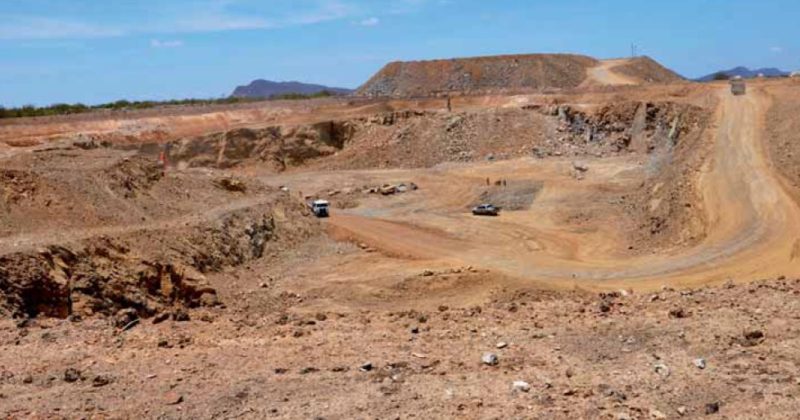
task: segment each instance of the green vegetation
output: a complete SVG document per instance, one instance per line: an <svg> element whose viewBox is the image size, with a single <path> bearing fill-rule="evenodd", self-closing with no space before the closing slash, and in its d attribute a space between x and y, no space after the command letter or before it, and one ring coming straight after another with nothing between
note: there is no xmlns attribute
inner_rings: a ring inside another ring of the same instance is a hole
<svg viewBox="0 0 800 420"><path fill-rule="evenodd" d="M5 108L0 105L0 119L9 118L32 117L52 116L76 114L100 110L110 110L114 111L125 110L137 110L148 109L163 106L190 106L247 103L265 100L299 100L334 96L331 92L323 91L312 95L296 94L286 94L273 96L269 98L228 97L217 99L190 99L159 101L133 101L121 100L109 103L89 106L82 104L55 104L43 107L38 107L30 105L14 108Z"/></svg>
<svg viewBox="0 0 800 420"><path fill-rule="evenodd" d="M290 93L279 95L274 95L269 98L271 100L299 100L315 98L321 98L326 97L335 96L335 94L326 90L324 90L314 94L308 94Z"/></svg>

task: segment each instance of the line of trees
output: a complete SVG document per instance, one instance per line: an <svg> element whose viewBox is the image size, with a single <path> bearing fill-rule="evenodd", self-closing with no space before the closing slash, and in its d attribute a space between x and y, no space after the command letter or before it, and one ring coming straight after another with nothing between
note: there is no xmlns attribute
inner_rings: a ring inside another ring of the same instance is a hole
<svg viewBox="0 0 800 420"><path fill-rule="evenodd" d="M334 96L331 92L323 91L309 95L293 93L273 96L268 98L229 97L214 99L189 99L158 101L132 101L122 100L98 105L70 104L60 103L42 107L27 105L21 107L9 108L0 107L0 119L11 118L53 116L77 114L99 110L137 110L148 109L160 106L181 105L211 105L245 103L263 100L298 100Z"/></svg>

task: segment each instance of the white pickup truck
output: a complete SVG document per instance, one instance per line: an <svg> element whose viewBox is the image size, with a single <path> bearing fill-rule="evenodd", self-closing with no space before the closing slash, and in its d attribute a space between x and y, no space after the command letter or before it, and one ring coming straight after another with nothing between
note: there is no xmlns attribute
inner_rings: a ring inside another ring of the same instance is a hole
<svg viewBox="0 0 800 420"><path fill-rule="evenodd" d="M315 200L309 203L310 208L316 217L320 218L329 217L329 202L325 200Z"/></svg>

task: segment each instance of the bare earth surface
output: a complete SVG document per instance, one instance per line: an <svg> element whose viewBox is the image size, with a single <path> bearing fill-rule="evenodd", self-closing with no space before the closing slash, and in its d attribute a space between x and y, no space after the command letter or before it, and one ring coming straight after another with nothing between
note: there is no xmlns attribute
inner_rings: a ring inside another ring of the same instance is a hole
<svg viewBox="0 0 800 420"><path fill-rule="evenodd" d="M614 70L630 63L604 61L586 71L591 82L580 88L552 93L455 97L449 110L441 99L270 104L199 114L127 117L124 125L162 123L162 135L136 129L120 137L120 119L91 118L19 122L1 127L0 189L0 418L577 418L641 419L717 417L793 419L800 408L800 331L795 325L800 313L800 215L793 105L799 97L794 81L754 82L745 96L733 97L724 84L637 85L643 80ZM313 197L332 201L331 218L315 219L304 205ZM499 217L473 217L468 209L487 200L503 207ZM165 149L169 160L166 171L156 160ZM211 123L192 128L198 117Z"/></svg>

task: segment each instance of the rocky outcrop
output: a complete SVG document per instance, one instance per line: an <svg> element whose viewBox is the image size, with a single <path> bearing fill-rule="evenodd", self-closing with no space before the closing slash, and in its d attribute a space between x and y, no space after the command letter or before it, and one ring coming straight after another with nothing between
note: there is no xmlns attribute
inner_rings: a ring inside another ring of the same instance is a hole
<svg viewBox="0 0 800 420"><path fill-rule="evenodd" d="M152 159L142 156L136 156L132 158L126 158L106 170L105 173L110 181L110 187L115 190L122 193L125 198L132 198L136 196L138 192L148 190L164 176L163 167Z"/></svg>
<svg viewBox="0 0 800 420"><path fill-rule="evenodd" d="M37 192L40 183L37 176L31 172L11 169L0 169L0 208L31 198Z"/></svg>
<svg viewBox="0 0 800 420"><path fill-rule="evenodd" d="M291 167L300 165L307 160L331 155L342 149L354 133L354 127L348 122L326 121L313 124L294 126L277 126L260 129L239 129L193 138L189 138L170 143L169 161L193 167L207 167L228 168L247 163L256 163L269 166L278 171Z"/></svg>
<svg viewBox="0 0 800 420"><path fill-rule="evenodd" d="M705 122L707 115L701 108L689 105L670 102L624 102L603 106L590 111L579 110L568 105L526 106L525 109L534 110L557 119L556 137L547 140L543 146L537 146L535 154L540 155L552 155L567 154L565 148L582 151L593 155L626 152L650 153L662 145L669 148L674 147L681 138L701 127Z"/></svg>
<svg viewBox="0 0 800 420"><path fill-rule="evenodd" d="M49 316L63 318L71 315L90 316L95 314L112 315L123 309L133 311L138 317L149 317L172 308L206 306L218 304L217 294L206 279L205 275L263 257L270 242L276 241L282 235L303 235L311 232L308 228L313 221L300 203L287 200L272 207L263 205L231 212L216 220L180 230L142 231L113 238L100 237L71 244L49 246L34 252L21 252L0 256L0 311L19 317ZM278 225L274 211L284 220L291 218L307 221L283 230Z"/></svg>
<svg viewBox="0 0 800 420"><path fill-rule="evenodd" d="M132 308L141 316L151 316L168 306L181 305L192 307L214 300L202 295L216 296L214 289L208 286L203 275L193 267L177 262L168 262L139 257L120 241L105 240L85 247L73 247L51 246L36 253L22 253L0 257L0 287L5 295L5 306L16 316L46 316L63 318L73 314L85 316L97 313L111 314L122 308Z"/></svg>

